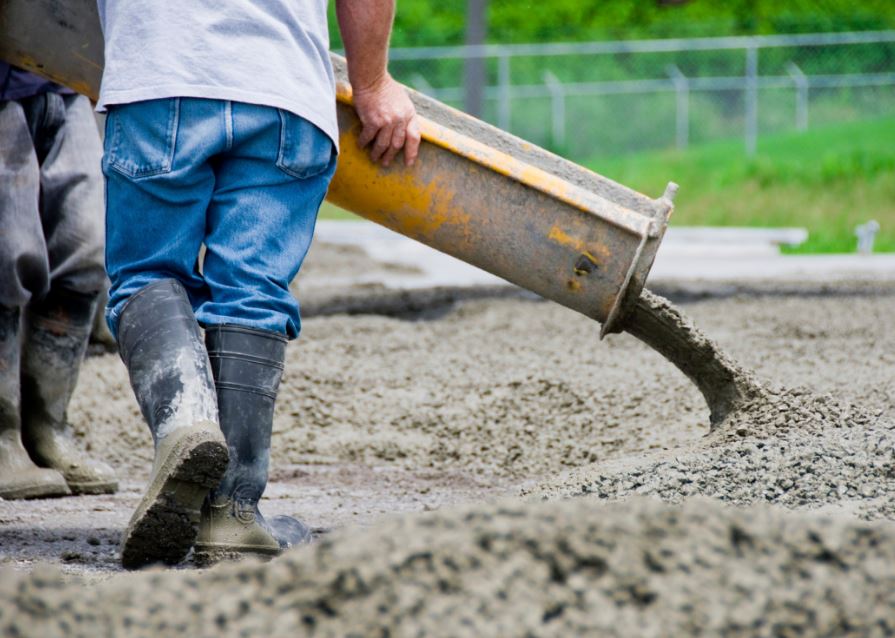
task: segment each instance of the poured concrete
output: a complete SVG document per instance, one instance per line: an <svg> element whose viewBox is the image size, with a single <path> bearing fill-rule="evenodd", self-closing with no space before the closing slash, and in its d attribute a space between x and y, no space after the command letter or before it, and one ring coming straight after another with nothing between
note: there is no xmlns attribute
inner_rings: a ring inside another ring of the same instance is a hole
<svg viewBox="0 0 895 638"><path fill-rule="evenodd" d="M762 390L709 430L710 411L696 386L652 349L623 333L599 342L597 324L556 305L521 299L480 300L432 308L414 321L371 315L306 318L301 340L291 345L275 422L271 485L261 506L265 513L299 515L322 534L323 542L264 567L251 565L188 573L117 575L116 543L148 474L152 446L116 356L91 357L84 366L69 414L83 447L114 464L125 485L120 495L32 502L0 502L0 564L18 573L1 577L0 628L49 635L64 623L72 636L130 621L133 634L156 632L163 621L174 627L210 627L227 636L255 630L267 634L374 632L383 625L408 633L467 624L479 633L572 634L589 630L618 636L704 631L770 635L787 630L812 635L886 635L895 561L891 560L895 450L895 295L890 287L805 293L788 287L770 294L711 298L678 306L739 366L753 370ZM376 263L354 249L317 244L297 288L341 294L332 284L313 285L314 274L330 276L348 270L412 273L405 265ZM108 585L65 584L46 565ZM355 294L382 295L388 289L355 285ZM169 611L149 614L157 602Z"/></svg>

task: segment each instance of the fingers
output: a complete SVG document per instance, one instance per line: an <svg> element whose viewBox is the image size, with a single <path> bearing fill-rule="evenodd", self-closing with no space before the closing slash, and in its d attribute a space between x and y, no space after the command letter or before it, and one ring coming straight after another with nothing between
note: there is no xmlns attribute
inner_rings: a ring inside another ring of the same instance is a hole
<svg viewBox="0 0 895 638"><path fill-rule="evenodd" d="M381 162L385 153L389 150L394 129L394 125L380 128L370 152L370 156L373 162Z"/></svg>
<svg viewBox="0 0 895 638"><path fill-rule="evenodd" d="M401 121L391 126L376 127L372 126L364 126L358 138L358 146L365 147L374 142L370 151L370 157L372 161L379 162L384 166L388 167L402 149L404 150L404 162L407 167L413 165L418 155L421 138L418 117L414 113L407 124Z"/></svg>
<svg viewBox="0 0 895 638"><path fill-rule="evenodd" d="M404 157L406 166L412 166L416 160L418 153L421 140L421 136L418 118L415 113L406 128L406 138L404 142Z"/></svg>
<svg viewBox="0 0 895 638"><path fill-rule="evenodd" d="M382 164L387 167L388 167L397 154L405 144L406 132L406 127L404 122L401 122L394 128L390 144L382 157Z"/></svg>
<svg viewBox="0 0 895 638"><path fill-rule="evenodd" d="M404 161L407 166L412 165L417 158L421 139L419 119L407 92L397 82L391 81L385 89L370 93L355 92L355 107L362 123L362 128L356 141L361 148L369 147L370 159L387 167L397 156L404 149Z"/></svg>
<svg viewBox="0 0 895 638"><path fill-rule="evenodd" d="M362 148L366 147L371 142L375 139L380 130L381 126L374 124L371 122L362 123L363 125L361 132L358 137L358 146Z"/></svg>

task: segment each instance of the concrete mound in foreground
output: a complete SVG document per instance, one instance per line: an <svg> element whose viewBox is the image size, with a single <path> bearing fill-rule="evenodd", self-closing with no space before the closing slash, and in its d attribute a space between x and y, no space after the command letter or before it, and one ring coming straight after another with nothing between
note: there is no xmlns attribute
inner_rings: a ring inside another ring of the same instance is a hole
<svg viewBox="0 0 895 638"><path fill-rule="evenodd" d="M166 635L446 635L575 635L593 631L605 636L706 635L892 635L895 625L895 526L887 522L871 523L788 512L764 506L737 510L703 498L675 507L645 498L605 505L589 497L553 503L512 501L389 520L370 530L346 529L306 550L295 551L268 564L227 565L205 572L151 572L122 575L88 588L82 581L64 581L58 571L40 570L28 575L6 571L0 580L0 634L25 636Z"/></svg>

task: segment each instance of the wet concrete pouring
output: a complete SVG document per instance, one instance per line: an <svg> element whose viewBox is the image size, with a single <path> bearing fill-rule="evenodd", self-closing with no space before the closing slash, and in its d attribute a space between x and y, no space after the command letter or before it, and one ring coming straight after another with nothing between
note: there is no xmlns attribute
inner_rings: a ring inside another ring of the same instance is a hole
<svg viewBox="0 0 895 638"><path fill-rule="evenodd" d="M136 574L119 573L116 544L148 473L152 449L122 366L114 353L89 358L84 367L69 415L87 449L115 465L124 486L119 495L0 503L0 566L7 567L0 595L0 630L45 635L90 633L100 626L147 634L161 630L288 633L431 633L461 623L473 634L570 634L588 629L615 636L710 632L732 635L886 635L894 632L895 559L895 387L894 294L874 288L806 294L794 285L763 295L730 294L683 303L680 308L731 357L693 370L713 410L694 384L653 350L625 333L597 342L598 324L561 307L503 293L497 300L414 296L414 319L362 314L308 318L300 341L291 346L275 423L271 484L261 508L267 513L298 515L317 529L322 541L264 565L251 564ZM307 308L328 308L326 299L341 295L345 308L358 308L393 291L336 289L325 279L342 269L382 267L345 248L318 245L298 286ZM737 396L712 391L724 371L737 377ZM647 298L653 317L675 313L659 299ZM86 578L92 586L64 586L50 565L68 581ZM159 616L145 610L163 603L171 609Z"/></svg>

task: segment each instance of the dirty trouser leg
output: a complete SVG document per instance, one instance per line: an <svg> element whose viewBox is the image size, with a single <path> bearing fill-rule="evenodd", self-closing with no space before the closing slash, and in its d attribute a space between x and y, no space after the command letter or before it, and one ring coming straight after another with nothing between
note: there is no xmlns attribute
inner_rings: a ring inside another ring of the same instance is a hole
<svg viewBox="0 0 895 638"><path fill-rule="evenodd" d="M9 308L22 308L33 295L41 295L49 289L49 266L45 241L39 211L40 174L38 160L34 150L24 110L18 101L0 101L0 138L2 145L0 158L0 256L0 305Z"/></svg>
<svg viewBox="0 0 895 638"><path fill-rule="evenodd" d="M22 100L40 167L40 218L46 244L51 287L45 294L33 296L27 307L21 365L22 419L22 440L32 459L41 466L61 471L73 493L103 493L116 491L117 483L111 468L86 456L75 443L71 426L67 423L67 409L83 359L98 293L105 281L102 254L103 210L100 142L95 120L87 98L49 93Z"/></svg>
<svg viewBox="0 0 895 638"><path fill-rule="evenodd" d="M90 341L100 343L108 349L114 349L115 343L104 321L104 311L108 296L108 279L105 274L104 257L104 224L105 210L103 177L101 172L102 142L97 131L95 115L88 99L83 96L64 96L66 116L61 144L58 149L54 148L42 166L42 192L44 199L42 210L45 225L50 235L47 240L52 282L75 292L93 291L99 285L95 322L91 329ZM65 210L64 223L47 226L47 218L59 217L53 211Z"/></svg>
<svg viewBox="0 0 895 638"><path fill-rule="evenodd" d="M82 294L96 294L104 287L106 279L103 261L104 209L101 167L102 149L95 119L88 99L83 96L59 96L65 103L65 120L40 168L41 199L40 209L49 262L51 286Z"/></svg>
<svg viewBox="0 0 895 638"><path fill-rule="evenodd" d="M88 99L82 96L61 96L51 93L38 95L21 101L0 101L0 138L3 142L0 164L0 221L0 267L12 276L0 278L0 303L9 307L22 306L33 297L41 297L52 285L81 294L95 294L104 286L105 278L102 257L103 242L101 156L99 137Z"/></svg>
<svg viewBox="0 0 895 638"><path fill-rule="evenodd" d="M65 495L70 493L63 476L52 470L38 468L23 447L21 437L20 345L20 311L33 295L42 295L49 285L49 270L38 208L39 196L39 167L24 110L17 101L0 101L0 137L3 147L0 157L0 270L3 274L0 278L0 498L33 498Z"/></svg>

